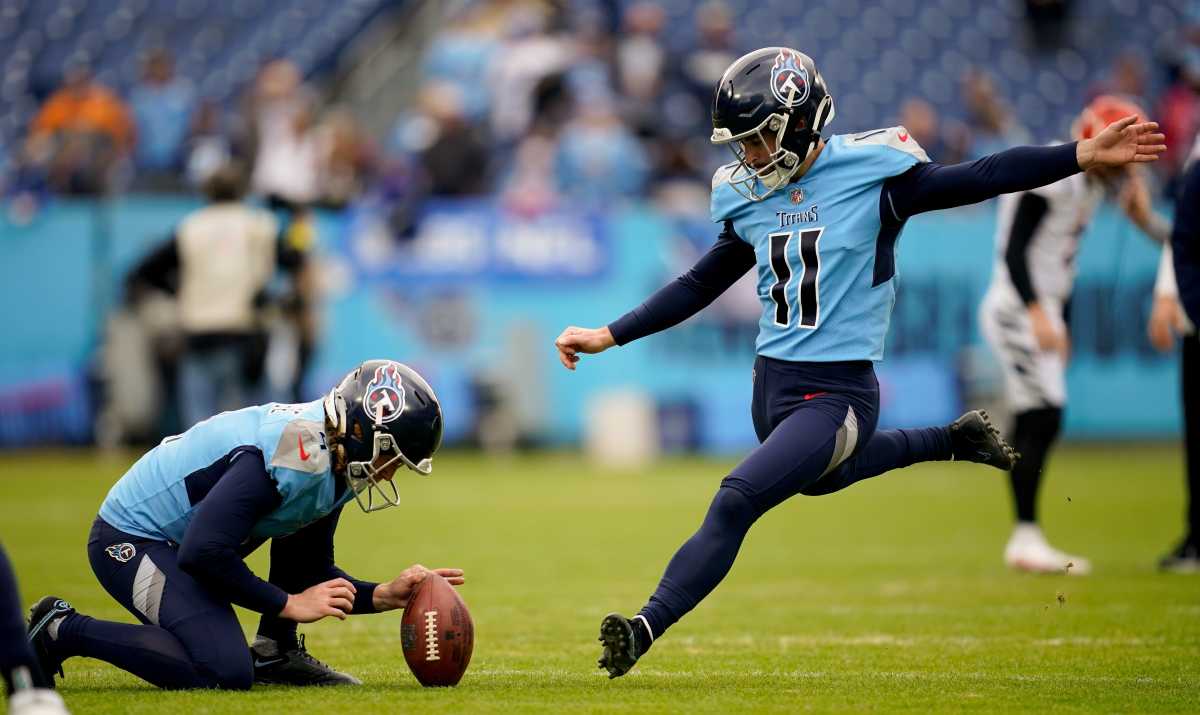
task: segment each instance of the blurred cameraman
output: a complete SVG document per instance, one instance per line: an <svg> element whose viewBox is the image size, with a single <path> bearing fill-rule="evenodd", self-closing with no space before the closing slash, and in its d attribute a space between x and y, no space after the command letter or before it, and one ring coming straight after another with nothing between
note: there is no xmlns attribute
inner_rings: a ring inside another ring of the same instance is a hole
<svg viewBox="0 0 1200 715"><path fill-rule="evenodd" d="M180 414L184 429L222 410L236 409L251 403L262 376L266 341L259 308L276 267L277 222L271 213L242 203L247 178L241 165L232 162L214 172L203 187L209 204L183 218L172 239L138 266L130 281L171 290L171 285L160 285L165 277L178 273L178 319L185 340L179 371Z"/></svg>

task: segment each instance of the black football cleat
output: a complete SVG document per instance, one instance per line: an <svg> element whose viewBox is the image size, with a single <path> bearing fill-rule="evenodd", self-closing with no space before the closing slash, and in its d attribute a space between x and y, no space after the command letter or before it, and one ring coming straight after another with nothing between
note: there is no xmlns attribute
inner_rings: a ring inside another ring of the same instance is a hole
<svg viewBox="0 0 1200 715"><path fill-rule="evenodd" d="M309 654L306 649L304 635L300 635L295 647L288 650L281 650L275 642L259 638L251 648L255 684L266 685L315 686L361 685L361 681L350 675L336 671Z"/></svg>
<svg viewBox="0 0 1200 715"><path fill-rule="evenodd" d="M77 612L68 602L55 596L45 596L30 608L28 627L28 637L48 686L54 688L54 672L61 677L65 677L62 667L62 659L52 655L50 644L54 638L52 625L61 618Z"/></svg>
<svg viewBox="0 0 1200 715"><path fill-rule="evenodd" d="M1011 470L1020 456L1001 436L999 432L991 423L986 412L981 410L973 410L964 414L949 425L953 459L984 464L1003 470Z"/></svg>
<svg viewBox="0 0 1200 715"><path fill-rule="evenodd" d="M640 656L638 649L633 622L616 613L610 613L602 620L599 639L604 645L603 653L598 661L598 667L606 669L611 679L624 675L632 669Z"/></svg>
<svg viewBox="0 0 1200 715"><path fill-rule="evenodd" d="M1160 559L1158 566L1161 571L1175 573L1200 573L1200 546L1189 538L1185 538L1176 548Z"/></svg>

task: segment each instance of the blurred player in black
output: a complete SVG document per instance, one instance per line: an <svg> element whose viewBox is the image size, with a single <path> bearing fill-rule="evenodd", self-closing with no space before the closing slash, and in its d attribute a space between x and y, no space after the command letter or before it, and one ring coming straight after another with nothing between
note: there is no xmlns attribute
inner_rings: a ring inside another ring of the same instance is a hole
<svg viewBox="0 0 1200 715"><path fill-rule="evenodd" d="M9 715L19 715L23 713L67 713L60 696L50 689L51 684L41 670L34 652L27 637L27 623L21 615L18 590L14 572L4 549L0 545L0 670L9 699Z"/></svg>
<svg viewBox="0 0 1200 715"><path fill-rule="evenodd" d="M1088 559L1063 552L1049 543L1038 522L1037 498L1048 457L1058 438L1067 401L1066 372L1070 351L1068 313L1076 275L1076 259L1083 234L1101 200L1120 186L1120 202L1130 220L1155 242L1166 244L1171 225L1152 211L1150 195L1141 176L1130 167L1115 169L1105 167L1067 177L1046 186L1002 196L999 202L996 237L996 260L990 286L980 308L981 331L999 362L1004 375L1005 397L1013 416L1010 440L1022 457L1009 472L1016 523L1004 550L1004 562L1011 568L1026 572L1088 574L1092 568ZM1071 134L1075 140L1091 138L1111 123L1129 115L1147 116L1139 106L1117 96L1103 95L1091 101L1074 123Z"/></svg>
<svg viewBox="0 0 1200 715"><path fill-rule="evenodd" d="M1158 349L1166 351L1173 347L1175 333L1182 335L1181 379L1188 500L1186 532L1177 546L1159 561L1160 568L1167 571L1200 573L1200 343L1195 326L1200 319L1200 159L1200 140L1192 150L1191 162L1182 179L1170 244L1165 250L1155 291L1155 305L1150 324L1150 339Z"/></svg>

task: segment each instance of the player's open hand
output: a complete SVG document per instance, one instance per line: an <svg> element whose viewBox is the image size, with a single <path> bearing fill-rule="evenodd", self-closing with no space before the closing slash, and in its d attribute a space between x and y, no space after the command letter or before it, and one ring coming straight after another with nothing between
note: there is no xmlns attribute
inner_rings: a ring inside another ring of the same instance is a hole
<svg viewBox="0 0 1200 715"><path fill-rule="evenodd" d="M573 370L580 359L580 354L594 354L599 353L615 345L615 340L607 327L589 329L570 326L559 335L555 342L560 362L568 369Z"/></svg>
<svg viewBox="0 0 1200 715"><path fill-rule="evenodd" d="M1148 326L1148 336L1152 345L1161 352L1169 352L1175 344L1175 337L1187 331L1182 317L1178 300L1172 296L1157 296L1154 301L1153 307Z"/></svg>
<svg viewBox="0 0 1200 715"><path fill-rule="evenodd" d="M429 569L417 563L406 569L398 576L390 582L378 584L373 594L373 605L377 611L384 611L404 608L412 594L414 588L420 583L431 573L441 576L449 583L456 586L465 583L464 570L456 568L445 568Z"/></svg>
<svg viewBox="0 0 1200 715"><path fill-rule="evenodd" d="M1166 150L1165 135L1160 132L1158 124L1154 122L1134 123L1138 120L1135 114L1112 123L1094 137L1079 141L1077 145L1077 162L1081 169L1086 170L1101 167L1119 167L1129 164L1155 161Z"/></svg>
<svg viewBox="0 0 1200 715"><path fill-rule="evenodd" d="M309 623L317 621L328 616L332 616L343 620L352 611L355 592L355 586L345 578L337 578L313 586L298 594L289 595L286 605L280 613L280 617L300 623Z"/></svg>
<svg viewBox="0 0 1200 715"><path fill-rule="evenodd" d="M1064 361L1068 359L1070 350L1069 338L1065 330L1055 323L1040 305L1036 303L1029 307L1028 313L1030 318L1032 331L1039 349L1048 352L1058 352L1062 357Z"/></svg>

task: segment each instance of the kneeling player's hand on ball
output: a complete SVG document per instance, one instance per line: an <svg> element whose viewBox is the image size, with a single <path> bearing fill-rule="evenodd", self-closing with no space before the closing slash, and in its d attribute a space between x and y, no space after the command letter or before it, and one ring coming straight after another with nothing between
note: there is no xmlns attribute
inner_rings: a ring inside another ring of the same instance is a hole
<svg viewBox="0 0 1200 715"><path fill-rule="evenodd" d="M373 605L377 611L383 611L399 609L405 607L415 587L423 581L430 572L442 577L452 585L462 585L465 581L463 569L449 568L428 569L422 565L416 564L406 569L398 576L390 582L378 584L373 594Z"/></svg>
<svg viewBox="0 0 1200 715"><path fill-rule="evenodd" d="M603 351L615 345L615 340L607 327L589 329L572 326L565 329L555 341L561 363L567 368L573 370L580 358L579 354L595 354Z"/></svg>
<svg viewBox="0 0 1200 715"><path fill-rule="evenodd" d="M279 615L283 618L302 623L314 622L328 616L333 616L343 620L352 611L355 592L355 587L351 582L343 578L337 578L315 585L298 594L289 595L287 603Z"/></svg>

